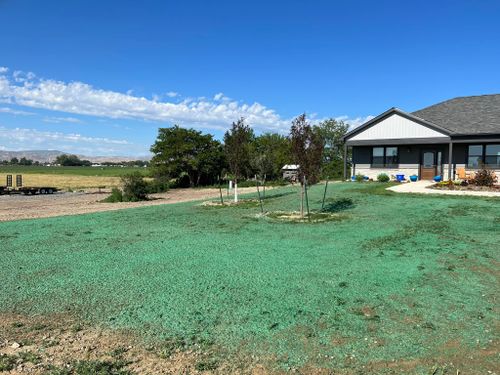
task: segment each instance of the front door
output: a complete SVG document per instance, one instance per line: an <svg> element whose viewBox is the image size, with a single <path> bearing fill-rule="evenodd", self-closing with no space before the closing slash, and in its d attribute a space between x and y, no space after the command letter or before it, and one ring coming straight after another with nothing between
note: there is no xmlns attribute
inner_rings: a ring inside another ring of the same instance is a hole
<svg viewBox="0 0 500 375"><path fill-rule="evenodd" d="M420 168L420 180L432 180L437 174L437 152L434 150L426 150L422 152Z"/></svg>

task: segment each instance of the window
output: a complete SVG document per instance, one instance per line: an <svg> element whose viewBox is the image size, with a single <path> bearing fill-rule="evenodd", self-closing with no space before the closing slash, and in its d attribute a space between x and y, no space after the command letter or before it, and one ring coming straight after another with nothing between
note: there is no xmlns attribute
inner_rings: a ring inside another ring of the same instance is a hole
<svg viewBox="0 0 500 375"><path fill-rule="evenodd" d="M498 169L500 168L500 144L488 144L484 145L469 145L468 147L467 168L481 168L483 165L489 168Z"/></svg>
<svg viewBox="0 0 500 375"><path fill-rule="evenodd" d="M483 145L469 145L468 152L468 157L467 166L470 168L478 168L481 166L483 159Z"/></svg>
<svg viewBox="0 0 500 375"><path fill-rule="evenodd" d="M398 167L398 147L373 147L372 152L372 160L371 167L376 168L381 168Z"/></svg>
<svg viewBox="0 0 500 375"><path fill-rule="evenodd" d="M384 167L384 147L375 147L373 148L372 161L372 167Z"/></svg>
<svg viewBox="0 0 500 375"><path fill-rule="evenodd" d="M385 159L385 166L388 167L397 167L398 165L398 148L396 147L388 147L384 150L386 150Z"/></svg>
<svg viewBox="0 0 500 375"><path fill-rule="evenodd" d="M500 169L500 144L491 144L485 146L485 165L488 167L496 169Z"/></svg>

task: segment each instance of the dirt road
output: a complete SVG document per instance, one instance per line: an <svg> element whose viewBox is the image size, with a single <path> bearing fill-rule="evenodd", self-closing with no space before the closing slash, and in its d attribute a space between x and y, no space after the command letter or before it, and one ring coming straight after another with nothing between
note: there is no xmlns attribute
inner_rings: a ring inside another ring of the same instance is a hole
<svg viewBox="0 0 500 375"><path fill-rule="evenodd" d="M95 212L116 210L137 207L176 203L190 201L211 199L219 197L219 189L174 189L166 193L156 194L152 195L153 200L140 202L106 203L100 203L109 194L96 192L86 193L59 193L51 195L23 196L25 195L0 196L0 221L8 221L37 218L82 214ZM255 192L255 188L238 188L239 194ZM223 190L224 198L227 199L233 198L226 196L226 190Z"/></svg>

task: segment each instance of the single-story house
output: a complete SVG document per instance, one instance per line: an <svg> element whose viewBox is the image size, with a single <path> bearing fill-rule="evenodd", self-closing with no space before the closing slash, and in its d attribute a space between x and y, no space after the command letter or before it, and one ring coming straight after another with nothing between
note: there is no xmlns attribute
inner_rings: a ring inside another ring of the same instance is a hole
<svg viewBox="0 0 500 375"><path fill-rule="evenodd" d="M438 175L446 179L455 179L457 168L464 168L472 171L484 166L494 170L500 175L500 94L454 98L410 113L397 108L392 108L351 131L344 136L345 147L344 152L344 178L347 178L347 163L348 147L352 148L352 175L360 174L375 179L383 172L389 175L404 174L406 178L416 174L420 179L429 180Z"/></svg>

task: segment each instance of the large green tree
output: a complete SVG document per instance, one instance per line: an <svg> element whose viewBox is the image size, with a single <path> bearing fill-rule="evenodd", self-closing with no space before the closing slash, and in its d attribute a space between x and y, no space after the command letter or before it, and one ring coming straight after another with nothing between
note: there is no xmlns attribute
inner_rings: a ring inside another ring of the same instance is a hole
<svg viewBox="0 0 500 375"><path fill-rule="evenodd" d="M156 141L151 148L151 151L154 155L151 161L153 173L156 177L163 177L180 179L185 175L188 179L190 186L196 186L207 183L213 183L224 167L225 163L222 145L209 134L204 134L193 129L187 129L176 126L169 128L160 128Z"/></svg>
<svg viewBox="0 0 500 375"><path fill-rule="evenodd" d="M349 125L342 121L339 121L331 118L321 122L316 126L319 133L324 142L322 173L323 177L340 178L343 176L343 155L344 143L341 138L348 132Z"/></svg>
<svg viewBox="0 0 500 375"><path fill-rule="evenodd" d="M230 171L234 177L235 187L235 194L234 199L236 203L238 199L237 190L237 183L240 178L251 173L251 159L254 137L254 133L250 126L246 124L244 118L241 118L235 122L233 122L231 128L224 134L224 149Z"/></svg>
<svg viewBox="0 0 500 375"><path fill-rule="evenodd" d="M31 159L27 159L26 157L22 157L19 161L19 165L29 166L33 165L33 160Z"/></svg>
<svg viewBox="0 0 500 375"><path fill-rule="evenodd" d="M255 138L252 160L252 166L257 172L261 178L265 175L267 179L276 179L280 177L281 168L286 164L290 163L292 159L291 152L291 146L290 141L287 137L274 133L265 133Z"/></svg>
<svg viewBox="0 0 500 375"><path fill-rule="evenodd" d="M71 154L63 154L56 157L55 162L56 164L60 164L62 166L90 166L92 163L88 160L81 160L77 155Z"/></svg>

